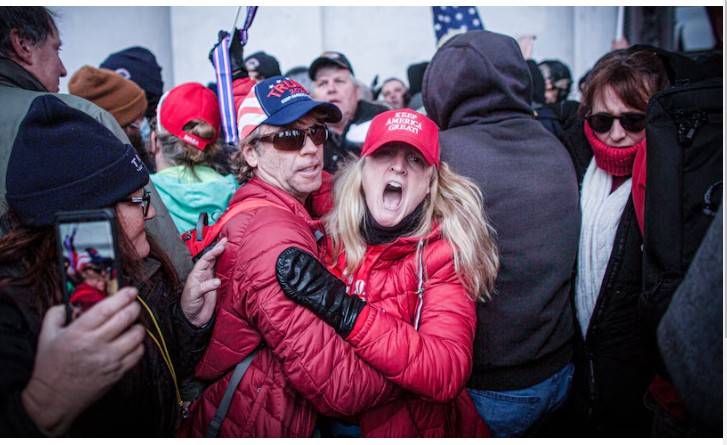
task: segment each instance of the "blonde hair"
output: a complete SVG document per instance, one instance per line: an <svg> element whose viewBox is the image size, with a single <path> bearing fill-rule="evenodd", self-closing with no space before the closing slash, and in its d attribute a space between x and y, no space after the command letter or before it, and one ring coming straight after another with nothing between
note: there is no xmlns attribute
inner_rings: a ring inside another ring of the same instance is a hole
<svg viewBox="0 0 727 445"><path fill-rule="evenodd" d="M422 218L418 226L409 236L422 238L431 232L434 222L439 222L443 236L450 244L453 251L455 269L470 296L475 300L487 301L494 294L494 285L499 265L498 251L494 241L495 231L489 224L483 212L483 197L478 187L470 180L453 172L446 163L442 162L439 169L434 169L428 196L425 200ZM366 213L366 204L363 189L363 167L366 161L365 157L346 164L336 176L334 188L334 208L325 220L327 231L332 241L334 262L341 253L345 253L347 272L355 271L362 262L366 249L366 243L360 230Z"/></svg>
<svg viewBox="0 0 727 445"><path fill-rule="evenodd" d="M211 167L218 171L224 171L225 167L217 164L220 154L221 148L216 141L208 144L203 151L187 143L168 132L158 121L157 123L157 138L162 154L167 162L173 165L182 165L189 169L196 178L195 166L200 165L206 165ZM182 129L186 132L207 139L215 137L217 132L214 127L202 120L192 120L186 124Z"/></svg>

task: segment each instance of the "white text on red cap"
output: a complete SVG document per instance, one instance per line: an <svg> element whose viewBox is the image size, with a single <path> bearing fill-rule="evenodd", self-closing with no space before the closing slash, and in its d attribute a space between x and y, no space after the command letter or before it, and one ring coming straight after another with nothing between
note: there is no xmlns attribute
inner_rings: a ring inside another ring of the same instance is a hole
<svg viewBox="0 0 727 445"><path fill-rule="evenodd" d="M422 123L418 119L417 115L405 112L397 112L394 117L389 118L386 123L388 131L397 131L395 130L407 131L417 135L422 129Z"/></svg>

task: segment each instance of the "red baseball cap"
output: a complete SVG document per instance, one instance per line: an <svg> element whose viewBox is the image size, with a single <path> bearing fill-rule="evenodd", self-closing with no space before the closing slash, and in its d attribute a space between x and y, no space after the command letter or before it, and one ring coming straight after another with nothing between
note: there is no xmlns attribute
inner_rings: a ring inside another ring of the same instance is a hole
<svg viewBox="0 0 727 445"><path fill-rule="evenodd" d="M376 116L371 122L361 153L361 157L370 155L387 143L396 142L401 142L412 146L418 150L430 165L440 166L438 128L434 122L426 116L411 109L406 108L387 111Z"/></svg>
<svg viewBox="0 0 727 445"><path fill-rule="evenodd" d="M190 82L178 85L165 94L161 99L157 112L158 123L167 131L176 137L202 151L211 143L215 141L220 131L220 113L216 94L198 82ZM215 135L208 139L184 131L184 126L194 120L201 120L215 128Z"/></svg>

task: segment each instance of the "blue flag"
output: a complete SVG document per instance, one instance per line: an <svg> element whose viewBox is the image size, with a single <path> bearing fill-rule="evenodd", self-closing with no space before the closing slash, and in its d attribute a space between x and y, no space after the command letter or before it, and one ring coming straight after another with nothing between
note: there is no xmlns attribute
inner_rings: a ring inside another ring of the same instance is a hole
<svg viewBox="0 0 727 445"><path fill-rule="evenodd" d="M442 39L442 37L466 32L472 30L485 30L476 7L472 6L433 6L432 8L434 29L437 42L438 45Z"/></svg>

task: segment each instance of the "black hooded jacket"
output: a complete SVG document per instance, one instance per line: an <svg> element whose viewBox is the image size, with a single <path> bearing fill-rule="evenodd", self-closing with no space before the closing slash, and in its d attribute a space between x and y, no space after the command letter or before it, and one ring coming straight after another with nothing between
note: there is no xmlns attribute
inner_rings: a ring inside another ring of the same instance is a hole
<svg viewBox="0 0 727 445"><path fill-rule="evenodd" d="M431 61L424 78L423 99L428 114L440 127L441 156L457 173L473 178L484 194L486 214L496 230L501 263L493 301L478 305L478 327L475 340L473 372L468 387L493 390L521 389L543 381L571 361L574 320L569 299L580 231L579 195L575 172L567 150L534 117L530 107L531 81L526 63L515 40L509 37L485 31L476 31L457 36L440 48Z"/></svg>

